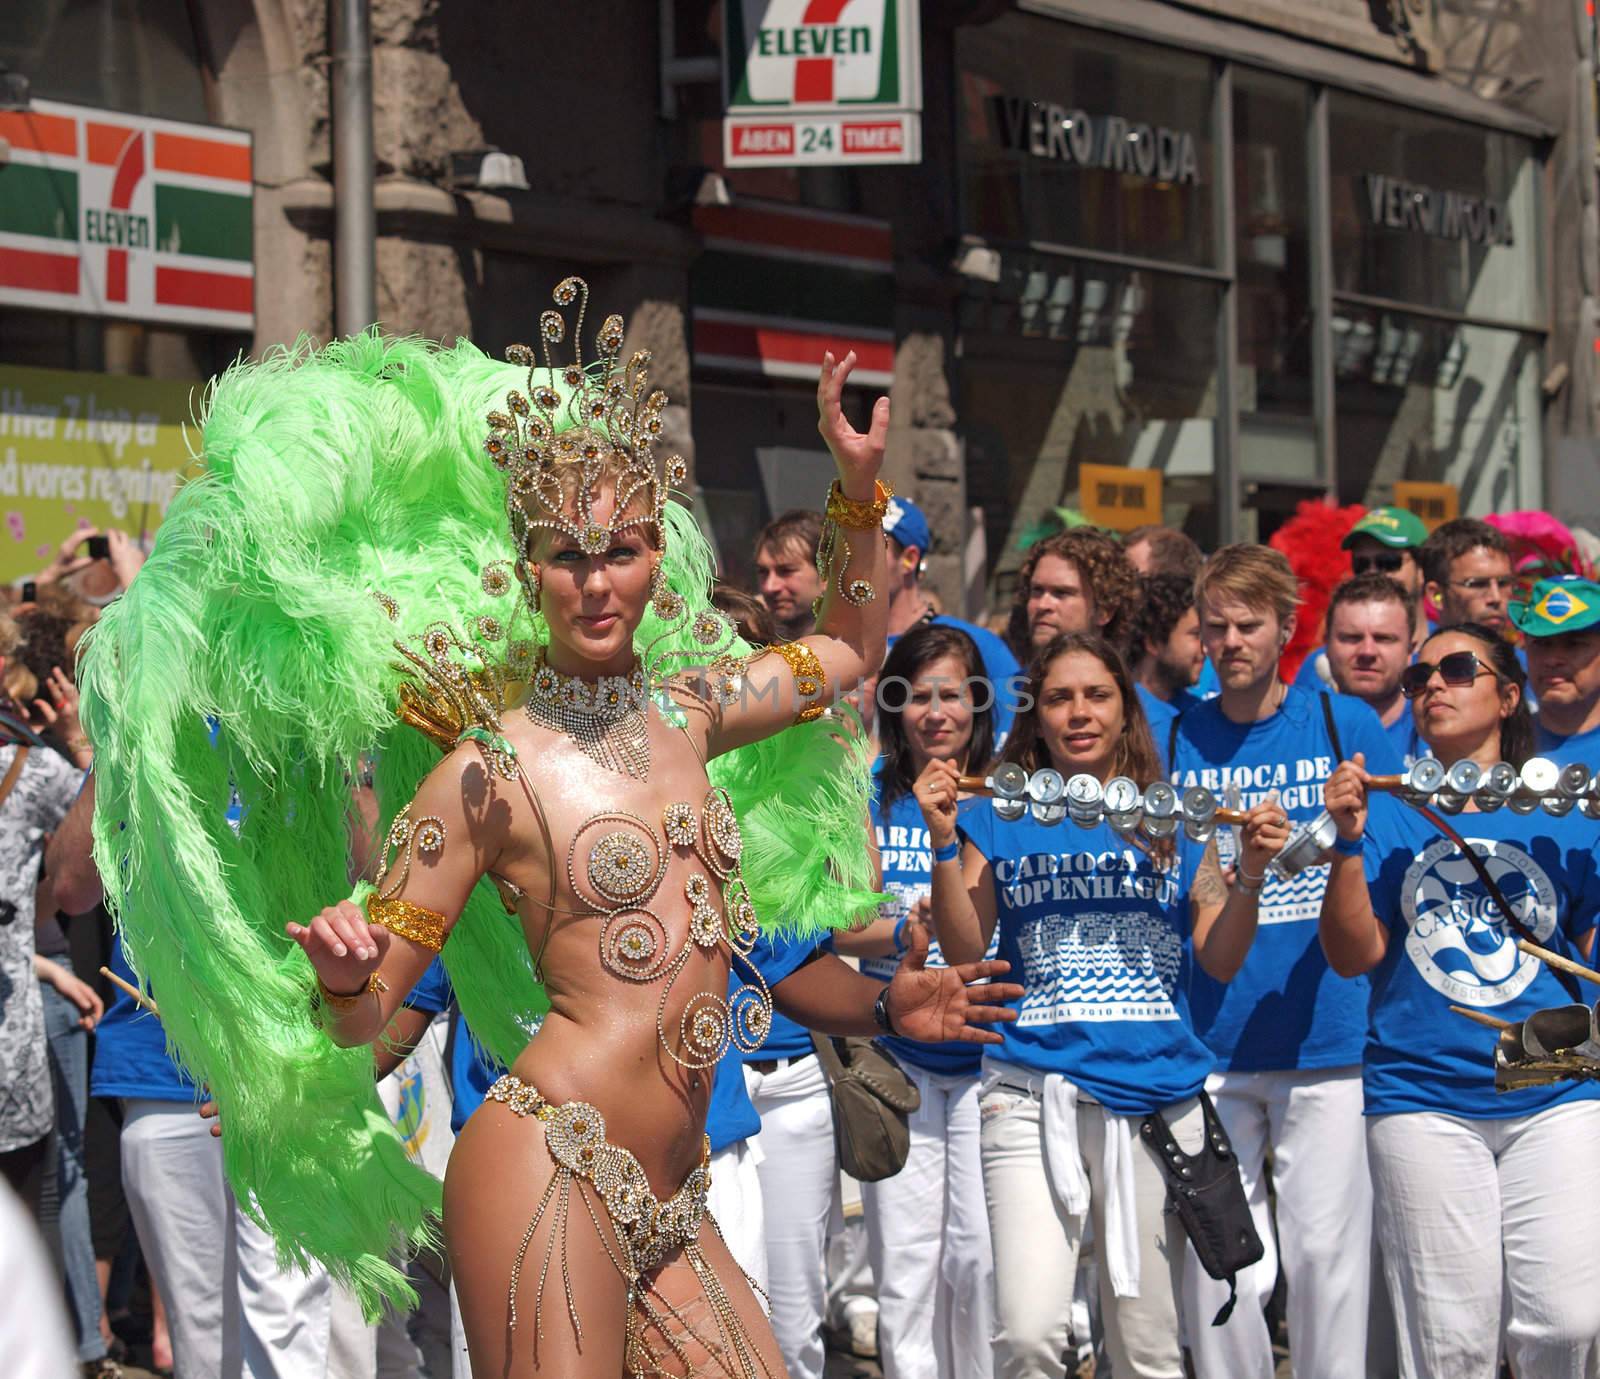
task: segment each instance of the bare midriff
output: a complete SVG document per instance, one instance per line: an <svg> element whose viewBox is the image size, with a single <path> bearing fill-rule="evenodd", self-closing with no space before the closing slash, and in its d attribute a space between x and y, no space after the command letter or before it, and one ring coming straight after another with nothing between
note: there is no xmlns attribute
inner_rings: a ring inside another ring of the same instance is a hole
<svg viewBox="0 0 1600 1379"><path fill-rule="evenodd" d="M736 826L712 793L693 733L669 726L650 710L651 769L647 781L599 768L571 742L509 711L503 723L538 805L537 812L519 786L499 786L489 809L506 800L514 812L509 834L514 843L494 869L522 890L521 921L551 1004L542 1026L510 1070L553 1102L586 1101L602 1113L609 1141L634 1153L658 1196L669 1197L700 1162L712 1077L725 1039L694 1038L714 1031L707 1015L726 1007L733 950L724 899L730 875L737 877ZM742 959L734 965L739 981L756 981Z"/></svg>

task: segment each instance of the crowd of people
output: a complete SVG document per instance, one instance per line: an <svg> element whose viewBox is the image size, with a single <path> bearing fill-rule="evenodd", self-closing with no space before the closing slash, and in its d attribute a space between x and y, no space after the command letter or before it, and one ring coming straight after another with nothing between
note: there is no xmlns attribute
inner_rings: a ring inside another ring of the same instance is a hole
<svg viewBox="0 0 1600 1379"><path fill-rule="evenodd" d="M1515 913L1502 916L1473 867L1421 817L1372 783L1419 760L1600 765L1600 586L1576 572L1524 576L1497 526L1463 517L1432 530L1396 507L1367 511L1342 541L1350 573L1331 591L1320 648L1284 673L1303 591L1283 553L1248 543L1204 554L1179 530L1066 528L1025 552L1012 604L983 627L943 613L921 576L936 535L915 503L894 497L883 514L889 654L852 698L877 754L869 831L886 900L876 921L816 945L761 938L751 956L778 1005L765 1041L721 1057L710 1089L710 1206L733 1258L764 1291L783 1365L794 1379L821 1379L828 1335L898 1379L1097 1375L1261 1379L1274 1373L1272 1316L1280 1304L1298 1379L1393 1374L1440 1379L1593 1379L1600 1374L1600 1298L1585 1269L1600 1244L1600 1109L1592 1083L1496 1093L1492 1036L1451 1007L1512 1019L1572 1000L1558 973L1517 948L1520 936L1583 963L1600 919L1600 829L1588 815L1466 810L1461 822ZM168 1052L157 1012L98 978L100 965L133 981L104 911L90 847L93 753L77 717L73 651L103 605L137 576L139 551L113 531L109 557L88 558L79 532L0 618L0 968L0 1170L47 1240L83 1374L113 1379L130 1352L177 1379L469 1374L461 1320L438 1264L420 1255L411 1272L426 1298L417 1315L370 1326L325 1272L280 1268L272 1240L223 1178L223 1125L195 1110L206 1096ZM915 1094L899 1171L860 1184L842 1175L829 1036L901 971L1000 960L1020 989L986 1043L897 1028L880 1041ZM435 1171L500 1074L477 1049L436 962L374 1047L390 1109ZM1205 787L1243 820L1206 838L1135 839L1111 825L1001 818L979 784L1001 762L1107 782ZM755 646L803 639L824 591L821 514L787 512L756 538L757 590L717 589L714 602ZM1294 829L1327 809L1338 831L1320 864L1287 876L1271 866ZM1218 1269L1195 1233L1211 1225L1261 1247ZM1218 1191L1193 1219L1174 1200L1208 1171ZM53 1300L36 1288L37 1310L0 1328L46 1326ZM355 781L356 815L371 825L370 789Z"/></svg>

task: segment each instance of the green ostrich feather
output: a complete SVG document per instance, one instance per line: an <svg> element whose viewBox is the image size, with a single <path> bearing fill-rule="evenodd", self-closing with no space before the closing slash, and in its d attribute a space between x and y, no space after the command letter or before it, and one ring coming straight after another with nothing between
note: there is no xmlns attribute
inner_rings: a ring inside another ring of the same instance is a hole
<svg viewBox="0 0 1600 1379"><path fill-rule="evenodd" d="M384 831L440 759L438 749L395 716L407 668L394 643L439 621L459 630L484 665L504 657L508 638L546 639L538 619L485 591L480 574L491 561L513 559L502 478L483 454L484 414L527 376L464 343L449 349L368 334L314 349L304 343L228 369L207 391L199 475L176 494L144 570L87 637L80 669L84 722L96 748L95 856L131 962L157 998L172 1053L220 1105L226 1173L241 1203L274 1234L284 1264L322 1263L375 1313L383 1301L412 1300L396 1259L435 1240L441 1185L410 1160L373 1087L371 1050L336 1048L311 1020L309 963L283 930L349 893L350 782L370 759ZM746 877L762 922L804 934L850 923L875 903L864 829L870 779L859 740L823 718L711 762L712 780L728 789L744 828ZM465 1016L486 1052L507 1064L522 1050L547 1006L522 936L486 880L476 888L443 956ZM694 614L708 606L714 564L704 539L682 507L669 503L665 572ZM636 642L652 659L694 648L686 623L669 632L650 612ZM486 616L510 629L491 643L478 628Z"/></svg>

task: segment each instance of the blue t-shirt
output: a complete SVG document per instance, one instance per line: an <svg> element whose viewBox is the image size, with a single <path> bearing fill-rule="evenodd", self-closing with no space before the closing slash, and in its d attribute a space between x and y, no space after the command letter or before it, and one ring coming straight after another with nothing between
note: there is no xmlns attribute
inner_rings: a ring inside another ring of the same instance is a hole
<svg viewBox="0 0 1600 1379"><path fill-rule="evenodd" d="M741 1067L744 1059L792 1057L798 1054L770 1052L770 1038L759 1051L746 1056L732 1044L717 1065L714 1075L706 1127L713 1154L760 1131L760 1120L746 1089ZM821 948L831 949L831 939L822 945L811 939L792 939L763 934L756 942L749 958L771 990L806 963ZM774 1028L780 1020L804 1035L805 1042L800 1054L814 1051L809 1034L805 1029L774 1010ZM730 975L729 998L748 974L737 959Z"/></svg>
<svg viewBox="0 0 1600 1379"><path fill-rule="evenodd" d="M1178 709L1160 698L1142 684L1136 684L1135 688L1146 716L1163 772L1168 769L1168 749L1172 739L1172 728L1179 715Z"/></svg>
<svg viewBox="0 0 1600 1379"><path fill-rule="evenodd" d="M1536 720L1537 751L1561 765L1579 763L1588 766L1592 772L1600 772L1600 727L1584 732L1563 736L1552 733Z"/></svg>
<svg viewBox="0 0 1600 1379"><path fill-rule="evenodd" d="M1341 979L1329 969L1318 938L1318 921L1329 868L1321 864L1284 881L1268 876L1260 897L1258 931L1240 972L1226 985L1195 968L1191 996L1194 1022L1222 1066L1230 1070L1318 1069L1360 1063L1369 987L1365 978ZM1223 714L1220 699L1206 702L1181 719L1172 781L1180 790L1200 784L1223 798L1230 783L1238 783L1243 807L1250 808L1275 790L1292 824L1315 818L1323 809L1323 784L1340 760L1327 731L1320 693L1290 687L1280 708L1267 719L1237 725ZM1368 705L1336 693L1329 696L1345 758L1362 751L1373 774L1399 772L1400 764L1389 737ZM1225 827L1217 831L1219 857L1225 867L1233 862L1234 832Z"/></svg>
<svg viewBox="0 0 1600 1379"><path fill-rule="evenodd" d="M1014 716L1020 665L1008 646L1000 637L984 628L959 619L940 614L925 620L930 624L955 628L966 633L976 644L986 677L994 689L994 727L996 746L1001 745L1009 732ZM892 647L898 637L890 635L887 644Z"/></svg>
<svg viewBox="0 0 1600 1379"><path fill-rule="evenodd" d="M1048 828L1027 815L1015 822L1001 821L989 805L962 816L960 831L990 861L996 897L999 953L1023 987L1016 1022L999 1026L1004 1041L994 1056L1039 1073L1059 1073L1114 1113L1141 1116L1197 1094L1215 1061L1192 1027L1188 1007L1188 969L1191 965L1189 889L1203 849L1180 835L1174 861L1164 865L1104 824L1084 830L1069 822Z"/></svg>
<svg viewBox="0 0 1600 1379"><path fill-rule="evenodd" d="M119 989L96 1029L90 1089L94 1096L193 1103L198 1099L195 1085L167 1053L165 1032L160 1020ZM119 936L115 939L109 967L129 984L136 984Z"/></svg>
<svg viewBox="0 0 1600 1379"><path fill-rule="evenodd" d="M884 891L895 898L895 918L903 917L921 899L931 893L932 843L917 798L909 792L899 795L886 812L881 808L882 763L874 775L874 797L871 812L881 858ZM954 1075L977 1073L981 1060L981 1044L955 1040L930 1044L887 1036L881 1041L897 1058L932 1072ZM897 957L861 958L860 971L887 983L900 965ZM989 799L974 798L958 805L958 817L964 817L974 808L993 809ZM939 968L947 965L936 939L930 942L927 966Z"/></svg>
<svg viewBox="0 0 1600 1379"><path fill-rule="evenodd" d="M1407 703L1393 723L1386 726L1384 730L1403 766L1408 767L1421 757L1428 755L1430 749L1422 741L1416 729L1415 718L1411 705Z"/></svg>
<svg viewBox="0 0 1600 1379"><path fill-rule="evenodd" d="M1213 665L1207 656L1203 661L1200 675L1192 693L1201 700L1211 699L1221 692L1220 681Z"/></svg>
<svg viewBox="0 0 1600 1379"><path fill-rule="evenodd" d="M1386 795L1373 796L1362 850L1373 911L1389 930L1387 953L1371 974L1372 994L1363 1070L1366 1114L1432 1111L1472 1118L1506 1118L1530 1114L1562 1101L1600 1096L1600 1085L1562 1083L1498 1094L1494 1087L1495 1035L1449 1010L1452 1003L1515 1022L1542 1008L1570 1003L1571 997L1542 961L1518 951L1517 939L1459 849L1411 809ZM1454 825L1479 853L1521 922L1543 947L1581 961L1575 942L1595 927L1600 906L1600 828L1577 813L1532 820L1506 811L1461 814Z"/></svg>
<svg viewBox="0 0 1600 1379"><path fill-rule="evenodd" d="M1322 646L1312 650L1302 662L1293 683L1298 688L1314 691L1327 690L1337 693L1337 686L1333 678L1326 648Z"/></svg>
<svg viewBox="0 0 1600 1379"><path fill-rule="evenodd" d="M834 951L831 935L820 941L783 938L762 933L752 951L751 960L762 974L770 989L805 963L815 951ZM747 1061L797 1058L815 1052L810 1031L777 1009L775 1004L770 1032L760 1048L742 1056ZM736 962L734 967L735 975L740 973L742 965Z"/></svg>

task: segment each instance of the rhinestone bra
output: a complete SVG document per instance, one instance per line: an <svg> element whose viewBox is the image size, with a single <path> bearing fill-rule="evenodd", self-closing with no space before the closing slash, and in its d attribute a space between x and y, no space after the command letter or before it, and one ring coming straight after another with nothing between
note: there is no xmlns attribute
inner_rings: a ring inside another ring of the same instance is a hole
<svg viewBox="0 0 1600 1379"><path fill-rule="evenodd" d="M611 974L634 983L661 983L656 1025L663 1049L680 1065L694 1070L712 1067L732 1043L751 1053L763 1044L772 1023L772 997L749 956L760 927L740 868L742 834L726 791L713 787L699 810L685 800L664 808L660 834L636 814L611 810L590 816L575 833L568 850L567 873L572 893L587 913L600 919L600 960ZM675 1040L668 1035L666 1009L675 982L696 951L710 952L724 942L751 976L729 997L703 990L690 998L679 1020ZM688 940L674 955L667 925L652 908L674 853L692 853L706 870L691 872L683 885L690 912Z"/></svg>

